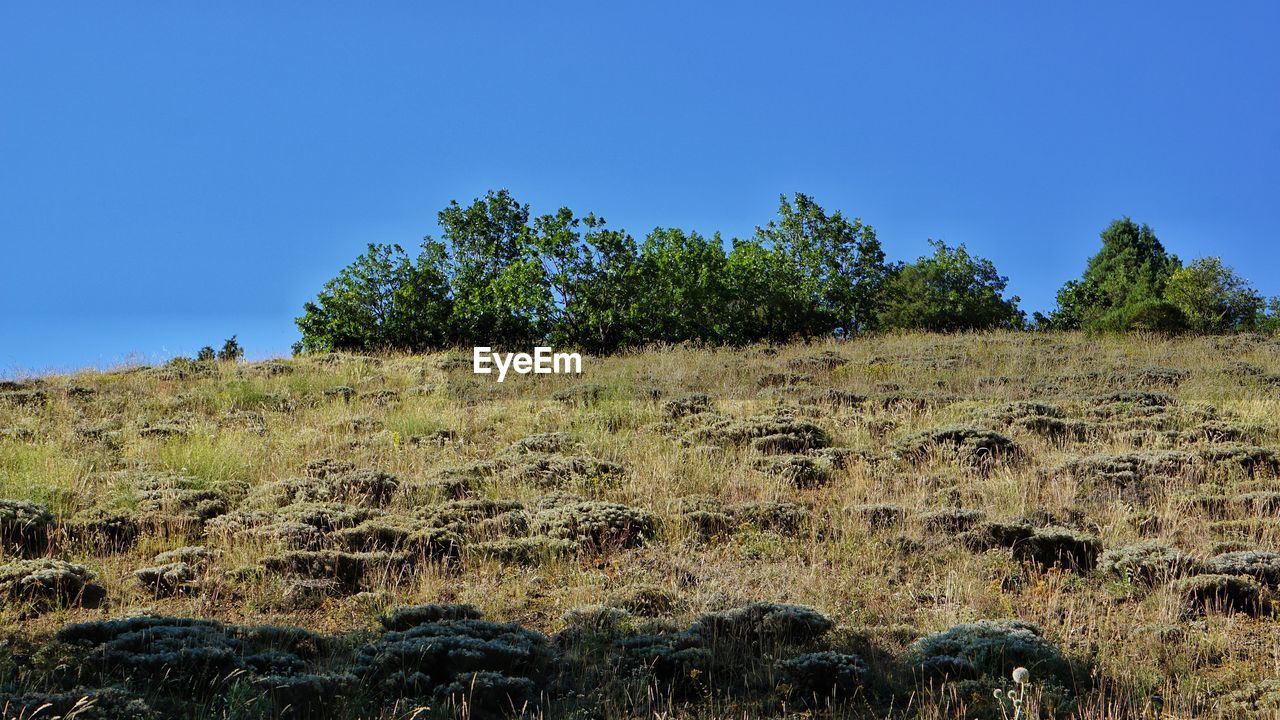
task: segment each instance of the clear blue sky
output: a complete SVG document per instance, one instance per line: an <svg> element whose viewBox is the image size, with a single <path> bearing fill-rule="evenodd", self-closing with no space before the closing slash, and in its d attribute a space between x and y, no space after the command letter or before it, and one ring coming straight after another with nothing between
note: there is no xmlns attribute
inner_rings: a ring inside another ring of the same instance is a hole
<svg viewBox="0 0 1280 720"><path fill-rule="evenodd" d="M238 334L253 358L289 351L300 306L370 241L416 245L444 204L505 186L539 213L564 205L601 214L640 237L658 223L741 236L773 215L778 193L800 191L875 225L892 259L913 259L936 237L992 258L1028 311L1049 308L1058 285L1079 273L1107 221L1125 214L1152 225L1169 249L1185 257L1218 253L1267 294L1280 294L1280 3L1273 2L1010 2L794 3L429 3L5 3L0 6L0 374L163 358Z"/></svg>

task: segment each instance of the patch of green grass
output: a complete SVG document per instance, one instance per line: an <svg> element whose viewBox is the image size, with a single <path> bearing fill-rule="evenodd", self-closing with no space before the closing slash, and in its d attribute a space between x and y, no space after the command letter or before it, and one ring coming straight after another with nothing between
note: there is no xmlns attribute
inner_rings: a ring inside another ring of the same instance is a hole
<svg viewBox="0 0 1280 720"><path fill-rule="evenodd" d="M0 498L31 501L44 505L56 513L69 510L73 503L70 487L81 469L75 460L62 455L56 448L44 445L31 445L12 443L0 443Z"/></svg>
<svg viewBox="0 0 1280 720"><path fill-rule="evenodd" d="M208 488L232 481L250 481L258 474L264 450L253 438L241 433L223 433L216 436L197 435L170 439L157 448L154 457L160 468L172 472L190 476L202 481Z"/></svg>

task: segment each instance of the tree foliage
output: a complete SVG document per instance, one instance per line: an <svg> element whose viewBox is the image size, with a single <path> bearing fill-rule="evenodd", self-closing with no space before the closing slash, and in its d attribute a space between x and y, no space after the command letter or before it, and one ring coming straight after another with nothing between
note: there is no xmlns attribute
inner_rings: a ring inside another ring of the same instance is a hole
<svg viewBox="0 0 1280 720"><path fill-rule="evenodd" d="M399 245L369 244L365 253L326 284L315 300L304 305L304 313L296 322L303 335L299 349L310 352L401 349L417 351L444 345L452 340L453 313L443 246L429 239L423 241L419 257L415 263Z"/></svg>
<svg viewBox="0 0 1280 720"><path fill-rule="evenodd" d="M1003 297L1008 279L1000 275L990 260L971 255L963 244L953 248L941 241L930 240L934 255L920 257L916 262L902 266L893 274L886 291L886 305L882 315L882 324L889 327L949 332L954 331L1003 328L1014 329L1022 327L1026 316L1018 307L1019 297Z"/></svg>
<svg viewBox="0 0 1280 720"><path fill-rule="evenodd" d="M1174 271L1168 279L1165 290L1166 299L1182 311L1191 330L1204 333L1216 333L1253 329L1267 305L1259 293L1217 257L1204 257Z"/></svg>
<svg viewBox="0 0 1280 720"><path fill-rule="evenodd" d="M427 236L413 259L398 245L374 245L327 283L296 321L302 335L298 351L422 350L457 345L515 348L547 343L599 353L656 343L740 344L856 334L879 329L919 329L945 332L1021 328L1026 324L1017 296L1005 296L1008 281L990 260L971 254L967 248L930 240L934 252L907 264L890 264L873 228L859 219L827 211L808 195L781 196L776 216L745 238L725 239L676 227L657 227L640 240L593 214L579 215L566 207L538 217L504 189L463 204L453 201L438 214L440 241ZM1138 330L1219 332L1243 329L1280 330L1280 299L1269 304L1217 258L1202 258L1185 267L1164 248L1151 229L1124 217L1101 232L1102 246L1080 278L1069 282L1058 292L1058 307L1049 318L1036 313L1036 327L1100 331Z"/></svg>
<svg viewBox="0 0 1280 720"><path fill-rule="evenodd" d="M1180 265L1178 258L1168 253L1151 228L1145 224L1140 226L1127 217L1113 222L1101 234L1103 247L1089 260L1082 278L1068 282L1057 294L1058 306L1050 321L1052 326L1060 329L1129 330L1128 321L1153 315L1176 316L1176 309L1162 307L1164 288L1169 278Z"/></svg>

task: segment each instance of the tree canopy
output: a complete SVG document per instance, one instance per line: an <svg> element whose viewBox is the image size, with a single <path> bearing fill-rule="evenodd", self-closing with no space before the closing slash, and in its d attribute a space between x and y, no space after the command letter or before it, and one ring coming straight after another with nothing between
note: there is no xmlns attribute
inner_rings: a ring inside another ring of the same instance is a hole
<svg viewBox="0 0 1280 720"><path fill-rule="evenodd" d="M424 350L452 346L524 347L544 343L602 353L653 343L743 344L829 336L846 337L874 330L915 329L946 332L1016 328L1222 332L1280 327L1280 300L1266 301L1217 257L1201 258L1185 266L1162 245L1151 228L1123 217L1101 232L1102 248L1090 258L1081 277L1066 283L1057 294L1058 306L1048 318L1038 313L1030 326L992 261L970 253L966 246L930 240L934 252L909 263L890 263L874 229L859 218L824 209L809 195L780 196L777 214L745 238L729 239L674 227L656 227L640 240L593 214L580 215L566 207L538 216L503 189L463 204L454 201L438 213L440 239L424 238L414 258L398 245L373 244L324 286L296 320L302 335L298 351Z"/></svg>

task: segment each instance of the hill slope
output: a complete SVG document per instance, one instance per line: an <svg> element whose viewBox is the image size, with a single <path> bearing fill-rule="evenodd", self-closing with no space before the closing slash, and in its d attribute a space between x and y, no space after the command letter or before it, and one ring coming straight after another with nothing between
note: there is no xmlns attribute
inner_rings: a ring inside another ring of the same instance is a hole
<svg viewBox="0 0 1280 720"><path fill-rule="evenodd" d="M11 382L0 390L0 617L8 651L0 660L0 717L95 697L97 717L138 717L142 702L164 717L408 717L421 705L440 713L578 715L774 716L804 709L850 717L980 717L995 712L991 694L1018 664L1030 667L1037 704L1086 717L1140 717L1158 705L1175 717L1267 715L1280 705L1274 653L1280 638L1272 597L1280 581L1280 342L1251 336L1173 340L994 333L969 336L901 335L840 343L734 350L671 349L585 360L581 378L475 376L461 354L391 357L325 356L253 363L186 363Z"/></svg>

